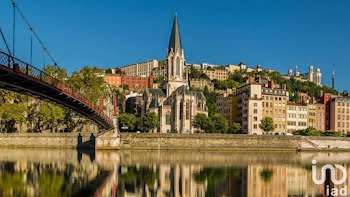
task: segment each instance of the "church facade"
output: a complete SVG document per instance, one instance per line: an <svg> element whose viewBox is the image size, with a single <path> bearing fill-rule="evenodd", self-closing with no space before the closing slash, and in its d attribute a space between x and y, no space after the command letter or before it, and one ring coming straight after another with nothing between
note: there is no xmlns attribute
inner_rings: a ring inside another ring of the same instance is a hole
<svg viewBox="0 0 350 197"><path fill-rule="evenodd" d="M177 13L175 15L170 40L167 51L167 72L166 81L163 87L157 89L149 88L146 89L143 94L143 100L141 108L142 110L142 114L149 112L154 112L159 115L160 125L156 132L165 133L194 133L199 130L192 126L193 118L196 114L201 113L208 115L208 112L206 103L206 99L203 93L189 90L188 73L184 70L185 63L184 50L182 46L180 34L177 17Z"/></svg>

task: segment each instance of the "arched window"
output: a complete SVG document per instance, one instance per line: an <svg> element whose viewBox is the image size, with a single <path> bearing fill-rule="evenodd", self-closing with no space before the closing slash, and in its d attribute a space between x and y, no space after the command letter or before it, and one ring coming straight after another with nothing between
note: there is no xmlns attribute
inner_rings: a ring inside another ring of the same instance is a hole
<svg viewBox="0 0 350 197"><path fill-rule="evenodd" d="M190 103L188 100L186 103L186 119L189 120L190 118Z"/></svg>
<svg viewBox="0 0 350 197"><path fill-rule="evenodd" d="M169 61L169 67L171 76L172 75L174 75L173 66L173 62L171 57L168 61Z"/></svg>
<svg viewBox="0 0 350 197"><path fill-rule="evenodd" d="M176 75L180 76L180 58L178 57L176 61Z"/></svg>

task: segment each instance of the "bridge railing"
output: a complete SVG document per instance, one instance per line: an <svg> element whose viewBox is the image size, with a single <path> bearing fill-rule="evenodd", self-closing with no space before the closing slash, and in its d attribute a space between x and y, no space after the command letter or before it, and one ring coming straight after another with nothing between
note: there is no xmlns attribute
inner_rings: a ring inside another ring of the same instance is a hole
<svg viewBox="0 0 350 197"><path fill-rule="evenodd" d="M0 65L6 66L7 67L13 70L18 73L22 73L41 81L47 84L55 87L59 89L64 93L72 97L87 106L95 111L111 125L113 125L113 123L111 119L104 113L104 111L95 105L92 102L70 86L59 80L58 80L47 73L29 64L18 59L7 54L2 51L0 51Z"/></svg>

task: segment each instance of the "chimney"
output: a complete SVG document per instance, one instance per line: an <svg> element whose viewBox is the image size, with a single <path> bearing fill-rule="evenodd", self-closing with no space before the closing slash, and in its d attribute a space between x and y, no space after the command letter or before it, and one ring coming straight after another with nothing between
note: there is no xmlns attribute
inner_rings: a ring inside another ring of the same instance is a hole
<svg viewBox="0 0 350 197"><path fill-rule="evenodd" d="M247 79L247 83L250 84L255 82L255 81L254 77L249 76Z"/></svg>
<svg viewBox="0 0 350 197"><path fill-rule="evenodd" d="M274 88L274 82L275 81L271 80L269 81L268 82L268 87L272 89Z"/></svg>
<svg viewBox="0 0 350 197"><path fill-rule="evenodd" d="M286 84L282 84L282 90L284 90L285 91L287 87L287 85Z"/></svg>

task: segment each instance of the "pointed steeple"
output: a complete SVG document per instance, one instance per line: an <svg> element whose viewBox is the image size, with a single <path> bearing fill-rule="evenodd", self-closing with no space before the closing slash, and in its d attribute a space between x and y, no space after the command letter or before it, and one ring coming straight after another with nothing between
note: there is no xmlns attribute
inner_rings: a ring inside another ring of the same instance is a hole
<svg viewBox="0 0 350 197"><path fill-rule="evenodd" d="M181 40L180 33L178 25L177 15L177 11L175 9L175 15L172 30L169 44L168 49L169 51L172 47L175 52L175 49L182 49L182 45Z"/></svg>

